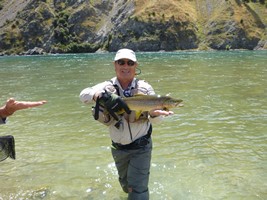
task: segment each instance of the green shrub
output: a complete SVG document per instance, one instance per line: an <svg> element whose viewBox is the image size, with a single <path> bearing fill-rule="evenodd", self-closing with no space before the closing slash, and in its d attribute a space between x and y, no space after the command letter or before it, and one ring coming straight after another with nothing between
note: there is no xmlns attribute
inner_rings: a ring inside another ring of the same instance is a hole
<svg viewBox="0 0 267 200"><path fill-rule="evenodd" d="M231 49L231 45L227 44L229 45L226 45L226 50L230 50Z"/></svg>
<svg viewBox="0 0 267 200"><path fill-rule="evenodd" d="M87 43L77 44L79 43L70 43L69 45L65 46L65 52L68 53L90 53L96 51L97 47L96 48L93 44Z"/></svg>

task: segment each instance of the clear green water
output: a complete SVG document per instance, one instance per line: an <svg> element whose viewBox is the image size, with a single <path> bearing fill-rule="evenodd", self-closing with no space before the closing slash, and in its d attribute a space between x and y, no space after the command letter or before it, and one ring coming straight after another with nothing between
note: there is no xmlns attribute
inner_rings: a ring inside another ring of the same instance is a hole
<svg viewBox="0 0 267 200"><path fill-rule="evenodd" d="M234 51L232 52L186 52L164 53L137 53L142 73L138 78L147 80L154 88L157 93L162 95L167 94L184 100L184 107L174 109L175 115L165 118L164 122L154 126L153 139L154 146L150 182L150 195L152 200L184 200L267 199L267 64L267 51ZM114 76L112 61L114 54L87 54L20 57L0 57L1 105L8 97L14 97L19 100L48 100L47 104L41 107L17 112L14 116L10 117L7 125L2 125L0 135L12 134L15 138L17 158L15 161L10 159L0 163L0 199L38 199L59 200L63 199L126 200L126 195L121 191L117 178L117 174L110 151L110 140L106 128L92 118L89 106L83 105L79 100L79 93L84 88L109 79Z"/></svg>

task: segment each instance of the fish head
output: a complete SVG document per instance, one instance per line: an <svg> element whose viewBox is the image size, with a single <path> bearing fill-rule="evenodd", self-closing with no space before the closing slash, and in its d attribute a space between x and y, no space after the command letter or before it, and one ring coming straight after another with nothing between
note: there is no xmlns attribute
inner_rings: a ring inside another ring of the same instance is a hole
<svg viewBox="0 0 267 200"><path fill-rule="evenodd" d="M183 100L179 99L175 99L168 96L167 95L165 102L164 100L164 104L163 104L165 109L168 110L169 108L173 108L178 106Z"/></svg>
<svg viewBox="0 0 267 200"><path fill-rule="evenodd" d="M176 107L180 105L182 104L180 103L184 101L180 99L175 99L174 102L175 107Z"/></svg>

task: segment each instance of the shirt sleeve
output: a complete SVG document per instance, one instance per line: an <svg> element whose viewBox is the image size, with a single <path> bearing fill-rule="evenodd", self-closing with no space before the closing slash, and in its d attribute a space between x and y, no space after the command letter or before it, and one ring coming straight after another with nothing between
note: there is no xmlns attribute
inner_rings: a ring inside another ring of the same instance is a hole
<svg viewBox="0 0 267 200"><path fill-rule="evenodd" d="M139 92L147 95L155 95L154 89L153 88L150 84L143 80L139 80L138 83L138 94Z"/></svg>
<svg viewBox="0 0 267 200"><path fill-rule="evenodd" d="M101 83L100 83L92 87L89 87L82 90L80 94L80 100L84 103L89 103L93 102L93 98L96 93L99 92L104 92L104 90L106 86L111 84L110 82L106 81Z"/></svg>

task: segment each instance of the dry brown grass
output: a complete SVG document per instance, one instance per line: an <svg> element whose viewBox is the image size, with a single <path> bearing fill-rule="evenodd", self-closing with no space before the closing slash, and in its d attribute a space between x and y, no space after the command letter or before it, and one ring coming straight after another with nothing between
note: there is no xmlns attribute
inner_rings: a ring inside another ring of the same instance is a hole
<svg viewBox="0 0 267 200"><path fill-rule="evenodd" d="M135 3L136 7L135 16L140 17L144 20L148 20L151 15L156 19L161 20L163 15L165 17L163 18L167 21L171 18L175 17L175 20L182 21L195 21L197 16L193 1L185 0L148 0L150 1L144 0L136 0Z"/></svg>

